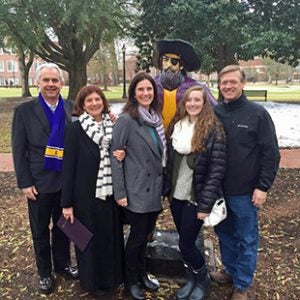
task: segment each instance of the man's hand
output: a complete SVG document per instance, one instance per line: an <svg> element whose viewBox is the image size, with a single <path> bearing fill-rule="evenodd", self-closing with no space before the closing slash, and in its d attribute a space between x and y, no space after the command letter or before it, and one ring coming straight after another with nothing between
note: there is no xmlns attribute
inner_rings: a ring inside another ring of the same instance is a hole
<svg viewBox="0 0 300 300"><path fill-rule="evenodd" d="M253 193L252 200L253 205L257 207L259 207L263 205L266 201L267 197L267 192L262 191L258 189L255 189Z"/></svg>
<svg viewBox="0 0 300 300"><path fill-rule="evenodd" d="M36 196L38 193L38 192L35 186L33 186L26 188L22 189L22 191L26 197L27 198L31 200L35 200L37 199Z"/></svg>
<svg viewBox="0 0 300 300"><path fill-rule="evenodd" d="M62 212L64 217L67 221L69 218L72 225L74 221L74 218L73 207L68 207L70 208L63 208Z"/></svg>

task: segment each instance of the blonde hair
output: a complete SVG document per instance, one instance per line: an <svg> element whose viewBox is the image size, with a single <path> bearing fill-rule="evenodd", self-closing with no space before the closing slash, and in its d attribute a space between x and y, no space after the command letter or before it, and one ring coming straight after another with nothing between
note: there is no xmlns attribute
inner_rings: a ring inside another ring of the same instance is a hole
<svg viewBox="0 0 300 300"><path fill-rule="evenodd" d="M227 73L237 71L240 73L241 77L241 82L245 81L246 80L246 76L244 70L238 65L228 65L226 66L219 72L218 77L218 81L220 84L220 80L221 76L222 76Z"/></svg>

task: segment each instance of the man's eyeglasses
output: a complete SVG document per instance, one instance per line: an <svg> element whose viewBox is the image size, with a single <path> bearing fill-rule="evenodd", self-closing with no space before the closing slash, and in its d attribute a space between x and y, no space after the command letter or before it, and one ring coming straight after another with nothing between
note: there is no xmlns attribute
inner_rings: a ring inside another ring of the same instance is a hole
<svg viewBox="0 0 300 300"><path fill-rule="evenodd" d="M170 63L174 66L176 66L180 61L180 59L167 57L168 56L162 56L163 63L164 62L170 61Z"/></svg>

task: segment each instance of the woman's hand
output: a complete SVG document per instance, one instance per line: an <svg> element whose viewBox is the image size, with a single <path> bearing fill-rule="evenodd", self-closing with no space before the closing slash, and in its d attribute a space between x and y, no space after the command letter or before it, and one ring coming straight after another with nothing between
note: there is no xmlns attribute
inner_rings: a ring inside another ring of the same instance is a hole
<svg viewBox="0 0 300 300"><path fill-rule="evenodd" d="M124 198L120 198L122 199L117 200L117 204L122 207L127 207L128 206L128 202L126 197Z"/></svg>
<svg viewBox="0 0 300 300"><path fill-rule="evenodd" d="M122 161L124 160L125 156L126 155L125 150L115 150L114 152L113 150L113 155L117 160L121 162Z"/></svg>
<svg viewBox="0 0 300 300"><path fill-rule="evenodd" d="M108 112L110 118L113 123L115 123L117 119L117 116L113 113L110 111L109 110L109 114Z"/></svg>
<svg viewBox="0 0 300 300"><path fill-rule="evenodd" d="M205 220L203 219L209 215L210 214L206 213L198 212L197 215L197 219L201 220Z"/></svg>
<svg viewBox="0 0 300 300"><path fill-rule="evenodd" d="M71 224L73 224L74 220L73 207L68 207L70 208L63 208L62 212L65 219L68 220L70 219Z"/></svg>

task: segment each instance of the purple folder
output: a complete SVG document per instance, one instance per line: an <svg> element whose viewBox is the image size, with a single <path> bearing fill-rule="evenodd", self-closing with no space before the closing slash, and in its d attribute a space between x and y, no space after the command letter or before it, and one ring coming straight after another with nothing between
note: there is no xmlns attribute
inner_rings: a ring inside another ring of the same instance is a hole
<svg viewBox="0 0 300 300"><path fill-rule="evenodd" d="M65 219L63 215L61 215L57 223L57 225L68 237L71 241L73 241L76 246L83 252L88 244L93 235L79 220L74 217L74 221L71 225L70 221Z"/></svg>

